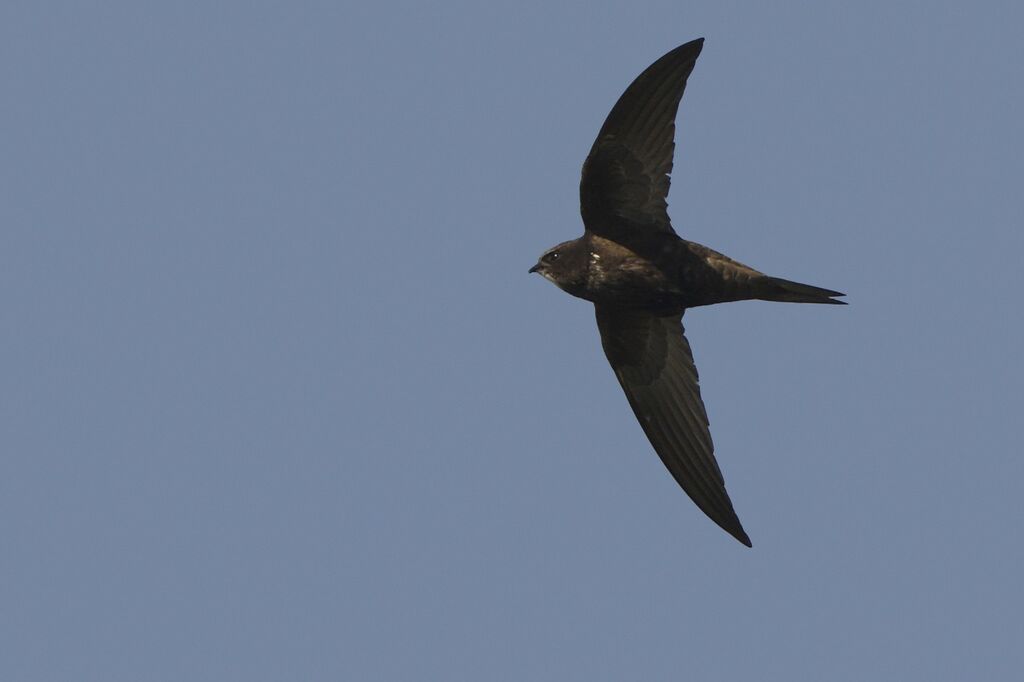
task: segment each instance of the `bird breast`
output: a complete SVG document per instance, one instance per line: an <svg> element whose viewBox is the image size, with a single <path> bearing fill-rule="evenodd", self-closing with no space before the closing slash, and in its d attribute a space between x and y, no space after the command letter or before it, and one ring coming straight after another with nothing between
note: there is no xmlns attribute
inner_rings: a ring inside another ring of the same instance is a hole
<svg viewBox="0 0 1024 682"><path fill-rule="evenodd" d="M647 309L675 309L682 293L677 283L655 264L622 246L611 242L593 244L587 259L586 293L583 297L593 302Z"/></svg>

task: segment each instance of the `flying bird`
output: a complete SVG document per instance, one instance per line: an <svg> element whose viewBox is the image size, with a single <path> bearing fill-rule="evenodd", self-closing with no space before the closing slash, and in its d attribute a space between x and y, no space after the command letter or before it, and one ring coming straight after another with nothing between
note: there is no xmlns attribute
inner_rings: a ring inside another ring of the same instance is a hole
<svg viewBox="0 0 1024 682"><path fill-rule="evenodd" d="M841 304L839 292L768 276L707 247L678 237L666 212L674 150L674 121L688 78L703 47L703 37L680 46L661 57L636 78L618 100L605 121L583 165L580 198L585 235L547 250L529 271L543 276L569 294L593 302L604 352L640 424L658 455L681 487L709 518L747 547L752 545L734 510L714 455L706 411L699 390L698 375L681 320L687 308L750 299L804 303Z"/></svg>

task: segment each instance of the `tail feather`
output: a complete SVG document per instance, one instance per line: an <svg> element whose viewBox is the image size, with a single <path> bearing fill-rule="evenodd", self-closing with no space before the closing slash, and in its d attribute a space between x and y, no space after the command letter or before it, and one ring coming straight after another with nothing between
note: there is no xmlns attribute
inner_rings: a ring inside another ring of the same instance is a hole
<svg viewBox="0 0 1024 682"><path fill-rule="evenodd" d="M843 293L779 278L767 277L763 281L762 289L758 296L760 300L806 303L839 304L846 305L845 301L835 300L835 297L846 296Z"/></svg>

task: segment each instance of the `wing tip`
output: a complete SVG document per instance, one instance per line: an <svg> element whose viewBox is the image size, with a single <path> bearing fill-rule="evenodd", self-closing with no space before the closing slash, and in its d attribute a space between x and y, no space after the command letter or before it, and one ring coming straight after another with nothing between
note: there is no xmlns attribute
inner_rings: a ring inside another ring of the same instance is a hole
<svg viewBox="0 0 1024 682"><path fill-rule="evenodd" d="M687 42L677 47L668 54L675 54L679 55L684 54L689 58L696 59L701 53L705 40L704 36Z"/></svg>
<svg viewBox="0 0 1024 682"><path fill-rule="evenodd" d="M713 518L720 527L742 544L749 548L752 548L752 542L740 523L738 519L734 517L731 523L722 523Z"/></svg>

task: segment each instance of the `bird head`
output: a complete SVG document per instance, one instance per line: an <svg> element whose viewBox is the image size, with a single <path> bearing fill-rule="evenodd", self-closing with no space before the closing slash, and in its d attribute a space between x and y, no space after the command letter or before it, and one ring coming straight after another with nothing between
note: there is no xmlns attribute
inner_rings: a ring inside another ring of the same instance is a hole
<svg viewBox="0 0 1024 682"><path fill-rule="evenodd" d="M537 273L567 292L576 295L581 288L585 286L586 278L586 249L580 240L571 240L553 247L545 252L534 266L529 269L529 273Z"/></svg>

